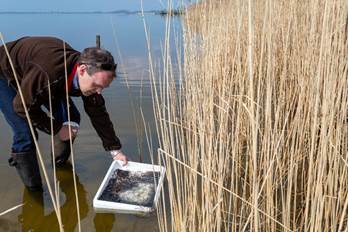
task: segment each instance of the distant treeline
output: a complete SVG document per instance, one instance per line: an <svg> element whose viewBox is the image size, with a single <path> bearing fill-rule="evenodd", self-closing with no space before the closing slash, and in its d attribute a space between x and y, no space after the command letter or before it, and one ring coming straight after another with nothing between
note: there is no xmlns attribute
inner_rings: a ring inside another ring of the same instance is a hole
<svg viewBox="0 0 348 232"><path fill-rule="evenodd" d="M109 11L0 11L0 14L118 14L131 15L135 14L140 15L144 13L145 14L149 14L165 16L167 15L174 16L178 16L183 14L185 10L181 9L175 9L170 11L166 10L161 10L141 11L129 11L125 10Z"/></svg>

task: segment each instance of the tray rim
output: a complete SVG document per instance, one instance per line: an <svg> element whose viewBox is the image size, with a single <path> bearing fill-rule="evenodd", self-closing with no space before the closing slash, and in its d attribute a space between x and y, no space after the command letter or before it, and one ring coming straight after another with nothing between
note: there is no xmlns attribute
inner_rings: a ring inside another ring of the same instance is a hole
<svg viewBox="0 0 348 232"><path fill-rule="evenodd" d="M118 213L137 214L148 214L153 212L157 206L158 201L165 175L166 170L164 166L144 163L135 162L129 161L126 166L122 166L122 161L114 160L110 166L99 187L93 199L93 206L96 212ZM136 205L114 202L102 200L98 200L99 197L104 190L113 172L117 169L129 171L149 171L160 172L160 177L159 177L152 207L149 207Z"/></svg>

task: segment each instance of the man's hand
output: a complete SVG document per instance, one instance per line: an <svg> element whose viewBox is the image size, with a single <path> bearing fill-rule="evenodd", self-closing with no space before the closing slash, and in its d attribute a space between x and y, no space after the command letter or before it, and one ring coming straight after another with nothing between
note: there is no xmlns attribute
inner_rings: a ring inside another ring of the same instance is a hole
<svg viewBox="0 0 348 232"><path fill-rule="evenodd" d="M123 161L123 166L127 165L128 161L128 159L126 155L120 150L115 150L111 151L111 154L114 160L118 160Z"/></svg>
<svg viewBox="0 0 348 232"><path fill-rule="evenodd" d="M70 140L68 139L70 139L69 130L69 125L63 125L59 132L58 131L59 137L62 141ZM71 136L73 140L77 135L79 128L80 127L74 126L70 126L71 128Z"/></svg>

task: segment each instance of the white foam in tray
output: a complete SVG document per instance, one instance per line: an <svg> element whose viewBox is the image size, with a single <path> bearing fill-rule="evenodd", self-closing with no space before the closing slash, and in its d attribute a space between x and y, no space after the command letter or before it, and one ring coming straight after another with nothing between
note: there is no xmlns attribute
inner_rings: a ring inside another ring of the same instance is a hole
<svg viewBox="0 0 348 232"><path fill-rule="evenodd" d="M161 187L162 187L165 174L165 168L162 166L142 163L134 162L128 162L127 166L122 166L122 162L114 160L116 161L113 161L98 190L93 200L93 206L96 212L115 213L136 214L140 215L144 215L149 214L155 210L159 198ZM159 172L160 174L157 185L153 203L152 207L148 207L130 204L120 203L111 201L99 200L98 199L103 192L113 174L117 169L128 171L140 171L145 172L150 171L155 172Z"/></svg>

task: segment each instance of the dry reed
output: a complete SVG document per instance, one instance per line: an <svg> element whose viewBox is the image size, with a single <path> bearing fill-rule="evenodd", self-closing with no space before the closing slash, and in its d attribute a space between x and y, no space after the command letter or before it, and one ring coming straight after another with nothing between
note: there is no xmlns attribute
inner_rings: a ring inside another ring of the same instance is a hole
<svg viewBox="0 0 348 232"><path fill-rule="evenodd" d="M0 212L0 216L2 216L15 210L18 208L22 207L24 204L21 204L17 205L13 207L11 207L11 208L6 210L2 212Z"/></svg>
<svg viewBox="0 0 348 232"><path fill-rule="evenodd" d="M159 212L160 231L348 231L348 122L347 33L347 2L343 0L325 1L272 0L238 1L206 1L195 7L191 7L183 20L184 34L184 60L182 66L183 83L178 90L173 83L177 77L173 76L169 48L168 29L163 59L164 69L160 78L159 89L154 82L154 108L160 145L159 156L167 169L168 188L169 196L165 198ZM149 70L152 77L156 80L153 70ZM170 210L169 221L165 211ZM170 17L168 17L168 25L170 29Z"/></svg>

